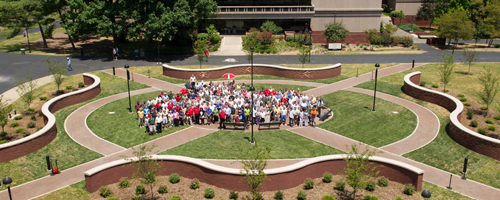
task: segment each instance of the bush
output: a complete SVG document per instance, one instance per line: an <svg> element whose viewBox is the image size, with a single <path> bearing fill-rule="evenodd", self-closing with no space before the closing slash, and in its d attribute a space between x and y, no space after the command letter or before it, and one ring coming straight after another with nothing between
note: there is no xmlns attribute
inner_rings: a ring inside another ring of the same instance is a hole
<svg viewBox="0 0 500 200"><path fill-rule="evenodd" d="M109 188L105 187L101 187L99 190L100 197L101 196L105 198L107 198L107 197L112 195L113 194L111 190Z"/></svg>
<svg viewBox="0 0 500 200"><path fill-rule="evenodd" d="M408 37L404 37L400 43L403 47L408 47L413 46L414 42L412 38Z"/></svg>
<svg viewBox="0 0 500 200"><path fill-rule="evenodd" d="M457 97L466 97L462 94L458 94Z"/></svg>
<svg viewBox="0 0 500 200"><path fill-rule="evenodd" d="M72 91L77 91L79 89L77 88L73 88Z"/></svg>
<svg viewBox="0 0 500 200"><path fill-rule="evenodd" d="M444 90L445 93L450 91L448 90Z"/></svg>
<svg viewBox="0 0 500 200"><path fill-rule="evenodd" d="M330 183L332 180L333 175L330 173L325 172L323 175L323 182L328 183Z"/></svg>
<svg viewBox="0 0 500 200"><path fill-rule="evenodd" d="M488 129L492 131L495 131L496 129L496 127L494 126L488 126Z"/></svg>
<svg viewBox="0 0 500 200"><path fill-rule="evenodd" d="M193 189L197 189L201 186L199 186L199 181L196 179L194 179L191 183L190 188Z"/></svg>
<svg viewBox="0 0 500 200"><path fill-rule="evenodd" d="M119 198L117 197L109 197L111 198L107 198L107 200L119 200Z"/></svg>
<svg viewBox="0 0 500 200"><path fill-rule="evenodd" d="M7 134L7 132L0 132L0 137L5 137Z"/></svg>
<svg viewBox="0 0 500 200"><path fill-rule="evenodd" d="M394 200L404 200L399 196L396 196L398 197Z"/></svg>
<svg viewBox="0 0 500 200"><path fill-rule="evenodd" d="M438 88L440 86L436 84L432 84L433 89L434 88Z"/></svg>
<svg viewBox="0 0 500 200"><path fill-rule="evenodd" d="M73 88L70 84L70 86L66 86L66 89L71 90Z"/></svg>
<svg viewBox="0 0 500 200"><path fill-rule="evenodd" d="M19 128L15 130L16 133L20 133L24 131L26 129L22 128Z"/></svg>
<svg viewBox="0 0 500 200"><path fill-rule="evenodd" d="M426 82L422 81L420 82L420 86L425 86L426 84Z"/></svg>
<svg viewBox="0 0 500 200"><path fill-rule="evenodd" d="M481 106L480 109L483 110L488 110L488 107L486 106Z"/></svg>
<svg viewBox="0 0 500 200"><path fill-rule="evenodd" d="M168 193L168 189L167 186L160 186L158 190L159 195L160 194L163 194Z"/></svg>
<svg viewBox="0 0 500 200"><path fill-rule="evenodd" d="M125 188L130 187L130 184L128 179L126 178L124 178L121 182L120 180L119 187L121 188Z"/></svg>
<svg viewBox="0 0 500 200"><path fill-rule="evenodd" d="M483 135L484 135L488 132L487 131L483 129L479 129L478 132L479 133Z"/></svg>
<svg viewBox="0 0 500 200"><path fill-rule="evenodd" d="M171 174L169 177L169 181L174 184L179 182L180 180L180 176L178 174L174 173L175 174Z"/></svg>
<svg viewBox="0 0 500 200"><path fill-rule="evenodd" d="M214 197L215 196L215 192L212 188L208 188L205 190L204 197L210 199Z"/></svg>
<svg viewBox="0 0 500 200"><path fill-rule="evenodd" d="M24 132L22 132L23 137L26 137L30 135L30 133L26 131Z"/></svg>
<svg viewBox="0 0 500 200"><path fill-rule="evenodd" d="M43 112L41 110L39 111L38 112L38 116L43 116Z"/></svg>
<svg viewBox="0 0 500 200"><path fill-rule="evenodd" d="M476 121L471 121L470 125L469 126L473 127L477 127L478 126L478 122Z"/></svg>
<svg viewBox="0 0 500 200"><path fill-rule="evenodd" d="M37 125L33 122L29 122L27 125L27 128L35 128L36 126Z"/></svg>
<svg viewBox="0 0 500 200"><path fill-rule="evenodd" d="M463 102L467 101L467 99L463 97L458 99Z"/></svg>
<svg viewBox="0 0 500 200"><path fill-rule="evenodd" d="M36 121L36 116L35 115L31 115L31 119L32 121Z"/></svg>
<svg viewBox="0 0 500 200"><path fill-rule="evenodd" d="M471 103L464 103L465 106L471 106Z"/></svg>
<svg viewBox="0 0 500 200"><path fill-rule="evenodd" d="M0 144L4 144L8 142L8 141L4 139L5 140L0 140Z"/></svg>
<svg viewBox="0 0 500 200"><path fill-rule="evenodd" d="M495 48L500 48L500 44L493 44Z"/></svg>
<svg viewBox="0 0 500 200"><path fill-rule="evenodd" d="M375 182L371 181L369 182L368 182L365 188L367 191L374 191L376 186Z"/></svg>
<svg viewBox="0 0 500 200"><path fill-rule="evenodd" d="M314 183L313 180L309 179L306 179L305 182L304 188L307 190L312 189L314 187Z"/></svg>
<svg viewBox="0 0 500 200"><path fill-rule="evenodd" d="M230 191L229 195L229 199L233 199L234 200L238 199L238 193L234 191Z"/></svg>
<svg viewBox="0 0 500 200"><path fill-rule="evenodd" d="M384 178L379 179L378 181L378 185L382 187L384 187L388 186L389 182L386 178L382 177Z"/></svg>
<svg viewBox="0 0 500 200"><path fill-rule="evenodd" d="M405 185L404 192L403 190L404 194L409 195L411 196L411 194L412 196L415 190L414 186L410 185L406 184L408 185Z"/></svg>
<svg viewBox="0 0 500 200"><path fill-rule="evenodd" d="M21 115L16 116L14 118L15 120L19 120L23 118Z"/></svg>
<svg viewBox="0 0 500 200"><path fill-rule="evenodd" d="M135 197L131 197L130 200L141 200L141 197L137 196Z"/></svg>
<svg viewBox="0 0 500 200"><path fill-rule="evenodd" d="M284 195L282 191L280 190L279 190L275 193L274 198L274 199L278 200L282 200L284 197Z"/></svg>
<svg viewBox="0 0 500 200"><path fill-rule="evenodd" d="M9 126L12 127L16 127L20 124L17 122L12 122L12 124L11 122Z"/></svg>
<svg viewBox="0 0 500 200"><path fill-rule="evenodd" d="M343 191L345 188L345 182L339 181L340 182L336 182L334 189L341 191Z"/></svg>
<svg viewBox="0 0 500 200"><path fill-rule="evenodd" d="M270 31L274 34L276 34L282 31L283 31L283 29L275 24L273 21L267 21L263 23L260 28L262 32L263 31Z"/></svg>
<svg viewBox="0 0 500 200"><path fill-rule="evenodd" d="M493 119L500 120L500 115L497 115L493 117L495 118Z"/></svg>
<svg viewBox="0 0 500 200"><path fill-rule="evenodd" d="M366 199L364 200L378 200L378 197L367 195L363 197Z"/></svg>
<svg viewBox="0 0 500 200"><path fill-rule="evenodd" d="M488 124L493 124L495 122L491 121L493 120L487 119L484 121Z"/></svg>
<svg viewBox="0 0 500 200"><path fill-rule="evenodd" d="M36 110L33 108L28 108L27 110L30 112L34 112Z"/></svg>
<svg viewBox="0 0 500 200"><path fill-rule="evenodd" d="M197 40L200 40L207 41L209 37L209 34L207 33L198 33L197 38Z"/></svg>
<svg viewBox="0 0 500 200"><path fill-rule="evenodd" d="M307 195L304 191L299 191L297 195L297 200L305 200Z"/></svg>
<svg viewBox="0 0 500 200"><path fill-rule="evenodd" d="M83 82L79 82L78 85L79 88L81 88L85 87L85 84Z"/></svg>
<svg viewBox="0 0 500 200"><path fill-rule="evenodd" d="M181 200L180 196L176 195L175 195L171 197L170 200Z"/></svg>
<svg viewBox="0 0 500 200"><path fill-rule="evenodd" d="M47 101L48 99L48 98L44 96L39 98L41 101Z"/></svg>
<svg viewBox="0 0 500 200"><path fill-rule="evenodd" d="M135 191L137 195L141 194L145 194L145 187L141 185L137 186Z"/></svg>
<svg viewBox="0 0 500 200"><path fill-rule="evenodd" d="M472 110L468 109L467 112L467 119L472 119L473 118L473 114Z"/></svg>
<svg viewBox="0 0 500 200"><path fill-rule="evenodd" d="M409 32L413 30L413 32L422 32L422 30L415 24L401 23L397 25L398 27L404 31Z"/></svg>
<svg viewBox="0 0 500 200"><path fill-rule="evenodd" d="M333 196L325 194L325 196L324 194L322 200L336 200Z"/></svg>
<svg viewBox="0 0 500 200"><path fill-rule="evenodd" d="M56 95L59 95L64 94L64 90L56 90Z"/></svg>
<svg viewBox="0 0 500 200"><path fill-rule="evenodd" d="M43 127L39 127L35 130L37 131L41 130Z"/></svg>

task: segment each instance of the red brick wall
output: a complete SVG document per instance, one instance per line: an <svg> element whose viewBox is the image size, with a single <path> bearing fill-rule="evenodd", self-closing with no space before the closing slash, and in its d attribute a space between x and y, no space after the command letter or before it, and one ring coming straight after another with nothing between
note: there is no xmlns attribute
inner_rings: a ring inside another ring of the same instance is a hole
<svg viewBox="0 0 500 200"><path fill-rule="evenodd" d="M263 66L259 66L254 64L253 70L255 74L259 74L270 75L287 78L296 79L323 79L336 77L341 74L341 66L334 68L327 69L323 70L307 70L301 71L289 69L289 70L271 67ZM207 71L190 71L180 70L163 67L163 75L175 78L182 79L189 79L193 73L198 80L214 79L221 78L226 73L233 73L234 75L251 74L251 68L249 64L248 66L234 67L229 68L225 69L215 69Z"/></svg>
<svg viewBox="0 0 500 200"><path fill-rule="evenodd" d="M411 24L412 22L412 15L406 15L405 17L401 19L401 22L399 18L393 18L391 17L392 20L394 25L396 25L400 23L408 23ZM426 20L417 20L417 16L414 16L413 24L414 24L418 25L416 26L429 27L430 23L430 21Z"/></svg>
<svg viewBox="0 0 500 200"><path fill-rule="evenodd" d="M177 173L181 176L189 178L195 178L201 181L212 185L230 190L243 191L250 189L241 181L245 176L223 173L204 168L200 166L188 163L177 161L169 161L163 160L159 162L160 166L158 171L158 175L163 176L167 176L173 173ZM308 178L320 178L325 172L329 172L333 174L338 174L343 171L346 164L344 160L340 159L338 160L331 160L313 164L293 171L277 174L267 175L272 180L263 182L263 191L274 191L280 189L288 189L300 185ZM85 176L86 186L86 190L90 192L96 192L100 187L118 182L120 178L125 177L131 178L137 169L132 165L123 165L106 169L91 176ZM389 180L405 184L412 184L416 187L417 191L421 190L423 176L403 168L386 163L382 163L374 162L374 166L384 166L376 169L380 171L379 176L384 176Z"/></svg>
<svg viewBox="0 0 500 200"><path fill-rule="evenodd" d="M23 143L13 146L2 149L0 149L0 162L6 162L24 156L33 152L47 145L54 139L57 134L57 129L55 123L47 132L38 137ZM82 102L93 98L99 94L101 90L100 85L90 90L76 95L72 95L55 102L49 107L49 112L53 113L64 107ZM95 81L90 77L84 76L84 80L85 84L91 84ZM44 116L44 122L46 125L48 121L46 116Z"/></svg>
<svg viewBox="0 0 500 200"><path fill-rule="evenodd" d="M455 124L452 121L449 125L448 133L452 139L461 145L469 149L479 153L493 158L500 161L500 144L491 142L483 139L479 137L474 136L461 129ZM410 96L414 98L430 102L441 106L452 112L456 109L456 105L454 101L444 96L438 94L427 92L411 86L405 83L404 86L404 92ZM418 85L420 82L420 74L417 74L411 77L410 76L410 81ZM462 113L461 111L458 115L458 120L460 123Z"/></svg>

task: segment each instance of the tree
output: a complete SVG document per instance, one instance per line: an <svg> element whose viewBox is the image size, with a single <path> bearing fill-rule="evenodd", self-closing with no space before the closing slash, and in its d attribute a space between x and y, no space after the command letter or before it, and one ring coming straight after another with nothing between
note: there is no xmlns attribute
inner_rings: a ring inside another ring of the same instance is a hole
<svg viewBox="0 0 500 200"><path fill-rule="evenodd" d="M463 57L463 62L467 64L468 64L468 70L467 74L471 74L470 73L471 66L473 62L477 61L478 57L479 57L479 53L477 51L464 48L463 54L462 52L464 59Z"/></svg>
<svg viewBox="0 0 500 200"><path fill-rule="evenodd" d="M439 17L445 14L447 14L459 11L463 12L468 11L469 11L471 4L471 0L435 0L436 4L434 9L434 13L435 17Z"/></svg>
<svg viewBox="0 0 500 200"><path fill-rule="evenodd" d="M473 23L468 17L466 11L456 11L456 12L444 14L444 15L436 19L435 22L438 26L434 33L440 38L452 39L455 39L455 31L458 31L458 38L468 40L472 38L472 34L474 30Z"/></svg>
<svg viewBox="0 0 500 200"><path fill-rule="evenodd" d="M384 28L384 32L387 33L392 36L398 29L398 27L391 24L385 24Z"/></svg>
<svg viewBox="0 0 500 200"><path fill-rule="evenodd" d="M342 22L336 22L334 23L330 23L325 25L325 31L322 33L326 36L326 40L329 42L340 42L344 41L347 37L349 33L349 32L344 26Z"/></svg>
<svg viewBox="0 0 500 200"><path fill-rule="evenodd" d="M445 53L446 52L443 52L442 57L442 63L438 70L438 72L440 76L440 81L443 83L444 87L443 91L446 92L446 85L451 81L454 67L454 59L453 55L450 55L448 58Z"/></svg>
<svg viewBox="0 0 500 200"><path fill-rule="evenodd" d="M261 196L260 191L260 187L263 181L268 180L267 175L264 171L267 166L270 152L272 148L271 146L262 147L257 144L251 146L248 148L239 148L239 158L240 156L239 162L241 162L243 166L243 170L240 173L246 177L242 182L251 188L250 192L254 200Z"/></svg>
<svg viewBox="0 0 500 200"><path fill-rule="evenodd" d="M422 2L421 6L418 10L417 15L417 20L427 20L430 22L429 27L431 27L433 21L435 16L434 14L435 4L436 6L435 0L422 0Z"/></svg>
<svg viewBox="0 0 500 200"><path fill-rule="evenodd" d="M283 31L283 29L275 24L273 21L267 21L263 23L260 28L262 32L263 31L270 31L273 33L271 34L276 34L282 31Z"/></svg>
<svg viewBox="0 0 500 200"><path fill-rule="evenodd" d="M15 76L15 81L17 86L15 90L21 98L27 105L28 108L30 108L30 104L34 99L34 89L36 89L37 85L37 81L33 79L34 73L34 72L32 68L29 69L31 70L26 70L24 67L24 74L21 74L17 72Z"/></svg>
<svg viewBox="0 0 500 200"><path fill-rule="evenodd" d="M486 37L488 33L488 28L484 22L484 21L480 19L481 20L477 20L476 27L473 33L473 35L472 37L475 41L475 46L477 46L477 41L483 38L487 38Z"/></svg>
<svg viewBox="0 0 500 200"><path fill-rule="evenodd" d="M0 95L0 125L2 128L2 132L4 132L4 128L5 126L8 122L8 115L9 113L12 109L11 105L8 105L8 103L3 101L3 95Z"/></svg>
<svg viewBox="0 0 500 200"><path fill-rule="evenodd" d="M303 63L302 64L302 68L304 67L304 63L308 62L311 59L310 54L310 53L312 49L312 47L309 47L301 46L299 50L299 53L297 54L299 62Z"/></svg>
<svg viewBox="0 0 500 200"><path fill-rule="evenodd" d="M194 43L193 44L193 50L195 53L200 64L200 70L202 67L202 63L208 60L208 56L205 53L206 50L208 46L206 41L204 40L198 40Z"/></svg>
<svg viewBox="0 0 500 200"><path fill-rule="evenodd" d="M493 102L496 95L498 91L498 82L499 80L497 76L493 75L493 74L490 69L485 68L486 72L478 78L483 88L482 87L482 91L479 92L479 95L482 101L486 104L487 108L489 108L489 105Z"/></svg>
<svg viewBox="0 0 500 200"><path fill-rule="evenodd" d="M56 83L58 92L60 90L60 86L64 80L66 75L66 69L64 68L64 64L57 60L50 61L49 57L46 58L48 66L45 66L51 75L54 82Z"/></svg>
<svg viewBox="0 0 500 200"><path fill-rule="evenodd" d="M356 199L356 194L359 189L364 188L369 181L373 180L374 176L378 175L379 171L375 171L377 167L372 167L373 163L369 162L369 158L379 152L373 151L369 149L368 144L362 148L366 149L360 152L361 143L359 146L352 144L350 148L346 145L347 149L349 149L345 158L346 166L343 173L344 178L347 184L353 188L353 191L351 195L351 199Z"/></svg>
<svg viewBox="0 0 500 200"><path fill-rule="evenodd" d="M155 182L156 175L159 165L156 159L153 158L154 153L155 154L159 152L153 152L157 145L152 145L150 146L146 145L142 145L137 148L139 149L131 148L134 150L133 153L135 157L129 158L131 157L125 157L124 159L131 162L131 165L136 165L137 169L136 173L134 173L133 177L138 180L145 184L150 186L151 195L152 195L151 199L154 199L154 195L153 188Z"/></svg>
<svg viewBox="0 0 500 200"><path fill-rule="evenodd" d="M389 17L390 16L394 18L400 18L400 20L405 17L405 13L402 11L393 11L389 13Z"/></svg>
<svg viewBox="0 0 500 200"><path fill-rule="evenodd" d="M499 38L500 36L500 3L496 3L498 4L491 4L485 7L484 9L487 14L487 16L484 20L487 26L487 31L490 36L491 41L487 44L490 46L493 41L492 39L495 38Z"/></svg>

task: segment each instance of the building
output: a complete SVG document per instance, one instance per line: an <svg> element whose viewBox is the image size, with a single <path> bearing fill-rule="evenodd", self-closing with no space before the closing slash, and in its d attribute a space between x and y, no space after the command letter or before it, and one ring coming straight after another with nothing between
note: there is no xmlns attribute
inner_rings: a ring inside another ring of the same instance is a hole
<svg viewBox="0 0 500 200"><path fill-rule="evenodd" d="M368 29L378 29L380 26L382 7L381 9L382 0L216 0L220 11L217 15L215 24L223 34L227 32L242 32L247 31L253 27L258 28L264 22L268 20L274 21L285 30L289 30L300 31L309 28L315 31L323 31L328 23L341 21L350 32L362 32Z"/></svg>
<svg viewBox="0 0 500 200"><path fill-rule="evenodd" d="M417 14L418 10L421 6L422 2L421 0L383 0L385 1L383 3L387 2L388 7L393 10L402 11L406 14L405 15L415 16Z"/></svg>

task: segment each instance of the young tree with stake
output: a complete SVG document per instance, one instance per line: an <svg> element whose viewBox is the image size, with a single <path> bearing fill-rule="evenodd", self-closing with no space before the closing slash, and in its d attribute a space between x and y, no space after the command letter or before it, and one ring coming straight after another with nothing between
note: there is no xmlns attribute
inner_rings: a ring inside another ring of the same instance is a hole
<svg viewBox="0 0 500 200"><path fill-rule="evenodd" d="M482 86L482 91L479 92L479 95L482 101L485 103L487 108L489 108L489 105L493 102L498 91L498 82L499 80L497 76L493 75L493 74L490 69L485 68L486 72L478 78ZM487 110L486 113L487 115Z"/></svg>
<svg viewBox="0 0 500 200"><path fill-rule="evenodd" d="M343 175L346 183L354 189L351 195L351 199L356 199L356 194L359 189L364 188L369 181L373 180L374 177L378 175L379 171L376 171L376 167L372 167L373 163L369 162L369 158L373 156L378 152L370 150L368 145L365 146L353 144L350 147L346 145L347 149L349 149L345 158L346 166L344 169ZM362 152L360 148L365 148Z"/></svg>
<svg viewBox="0 0 500 200"><path fill-rule="evenodd" d="M443 51L442 59L443 63L441 65L438 70L438 72L440 76L440 81L443 83L444 87L443 92L446 92L446 85L451 81L454 67L455 66L454 62L454 58L451 54L448 58L444 52Z"/></svg>
<svg viewBox="0 0 500 200"><path fill-rule="evenodd" d="M298 60L302 63L302 68L303 68L305 63L307 62L311 59L310 54L311 49L312 51L312 47L308 47L302 46L301 48L300 46L299 53L296 55L298 56Z"/></svg>
<svg viewBox="0 0 500 200"><path fill-rule="evenodd" d="M260 191L260 187L263 181L268 180L267 175L264 171L267 166L268 162L269 154L271 150L271 146L264 147L260 147L260 146L256 144L244 149L239 147L239 153L240 161L243 165L243 169L240 173L246 177L242 182L251 188L250 192L253 200L260 199L261 195Z"/></svg>
<svg viewBox="0 0 500 200"><path fill-rule="evenodd" d="M2 128L2 133L5 132L4 129L5 126L8 122L8 117L9 113L12 109L12 107L5 102L3 100L3 95L1 95L0 98L0 125ZM2 135L1 133L0 135Z"/></svg>
<svg viewBox="0 0 500 200"><path fill-rule="evenodd" d="M29 69L31 70L26 70L24 67L24 74L16 73L15 78L15 82L17 86L15 90L21 98L27 105L28 108L30 108L30 104L34 99L34 90L37 86L37 81L33 79L34 73L34 72L32 68Z"/></svg>
<svg viewBox="0 0 500 200"><path fill-rule="evenodd" d="M202 63L208 60L208 57L205 52L208 46L207 42L204 40L197 40L193 45L193 50L197 57L198 62L199 60L200 66L200 70L202 67Z"/></svg>
<svg viewBox="0 0 500 200"><path fill-rule="evenodd" d="M57 60L50 61L49 57L46 58L48 66L45 66L51 75L53 80L56 83L58 94L60 90L60 86L64 80L66 76L66 70L63 63L62 63Z"/></svg>
<svg viewBox="0 0 500 200"><path fill-rule="evenodd" d="M154 153L155 154L159 152L152 152L158 146L154 145L149 146L147 145L142 145L137 148L139 149L131 148L134 150L133 153L136 156L131 158L129 157L123 158L126 160L131 162L131 165L135 165L137 168L137 172L132 176L137 179L143 183L150 186L151 195L151 199L154 199L153 187L156 182L156 173L158 169L159 165L156 159L153 158Z"/></svg>
<svg viewBox="0 0 500 200"><path fill-rule="evenodd" d="M467 64L468 66L468 70L467 74L470 74L471 64L472 66L473 62L477 61L479 53L477 51L465 48L464 49L463 53L462 53L464 58L463 62Z"/></svg>

